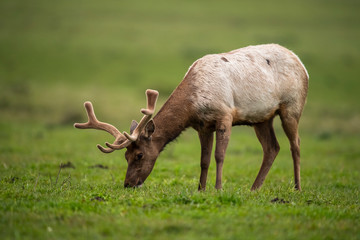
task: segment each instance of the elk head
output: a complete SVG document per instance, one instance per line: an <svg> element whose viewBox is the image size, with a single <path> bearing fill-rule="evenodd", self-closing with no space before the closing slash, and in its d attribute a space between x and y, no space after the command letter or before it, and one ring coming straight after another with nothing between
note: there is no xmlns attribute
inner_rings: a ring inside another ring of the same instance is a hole
<svg viewBox="0 0 360 240"><path fill-rule="evenodd" d="M133 120L130 127L130 135L126 132L121 133L116 127L110 124L99 121L96 118L92 104L88 101L84 103L85 108L88 116L88 122L84 123L75 123L74 127L81 129L94 129L103 130L109 133L116 138L112 144L106 142L106 148L98 144L97 147L104 153L110 153L116 150L127 148L125 155L128 165L124 186L127 187L133 187L142 185L142 184L151 172L159 152L152 147L152 139L151 137L155 130L154 122L151 119L154 112L157 99L159 93L157 91L148 89L146 92L147 100L147 109L141 109L141 111L144 115L139 123Z"/></svg>

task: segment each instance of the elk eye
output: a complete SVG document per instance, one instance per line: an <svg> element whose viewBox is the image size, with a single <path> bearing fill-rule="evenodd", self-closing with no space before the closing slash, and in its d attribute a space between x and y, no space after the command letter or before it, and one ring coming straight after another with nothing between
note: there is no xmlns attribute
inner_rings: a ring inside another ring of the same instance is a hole
<svg viewBox="0 0 360 240"><path fill-rule="evenodd" d="M143 156L143 153L140 153L136 155L136 159L139 160L141 160Z"/></svg>

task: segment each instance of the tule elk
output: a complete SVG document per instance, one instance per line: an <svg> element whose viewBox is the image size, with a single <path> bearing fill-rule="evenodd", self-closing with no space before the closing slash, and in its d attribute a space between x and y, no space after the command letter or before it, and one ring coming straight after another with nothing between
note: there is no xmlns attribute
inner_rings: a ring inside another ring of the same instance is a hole
<svg viewBox="0 0 360 240"><path fill-rule="evenodd" d="M97 120L91 102L85 102L85 106L89 119L87 123L76 123L74 127L83 129L90 128L104 130L115 136L115 141L111 144L106 142L107 148L98 145L99 149L106 154L123 148L127 149L125 155L128 165L124 187L134 187L142 185L151 172L157 158L166 145L180 135L186 128L191 127L197 130L201 145L201 171L199 185L199 190L205 190L208 170L211 157L214 135L215 131L216 189L222 189L222 171L226 150L230 137L232 126L239 125L246 125L253 126L257 137L263 147L263 159L261 167L251 189L255 190L261 187L280 148L273 129L273 120L276 115L280 116L283 128L289 140L294 166L295 188L301 191L300 176L300 141L298 133L298 124L307 96L309 76L304 66L298 57L291 51L276 44L267 44L242 48L226 53L206 55L193 63L190 67L183 80L174 91L156 115L152 119L158 94L156 90L147 90L147 108L140 111L145 115L139 123L132 121L129 133L121 133L115 126Z"/></svg>

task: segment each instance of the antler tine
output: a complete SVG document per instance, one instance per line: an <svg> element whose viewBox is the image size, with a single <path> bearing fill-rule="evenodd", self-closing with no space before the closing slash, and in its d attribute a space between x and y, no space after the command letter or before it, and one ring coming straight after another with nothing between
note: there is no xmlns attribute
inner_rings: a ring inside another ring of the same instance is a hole
<svg viewBox="0 0 360 240"><path fill-rule="evenodd" d="M115 149L109 148L105 148L99 144L97 144L97 147L101 152L106 153L110 153L114 151L115 151Z"/></svg>
<svg viewBox="0 0 360 240"><path fill-rule="evenodd" d="M115 137L115 139L114 144L118 144L128 140L125 137L117 128L110 124L102 122L97 120L92 104L90 101L88 101L84 103L84 104L88 117L88 122L84 123L76 123L75 122L74 127L81 129L94 129L103 130L109 133ZM98 144L97 146L102 152L106 153L110 153L114 151L116 149L109 148L105 148Z"/></svg>
<svg viewBox="0 0 360 240"><path fill-rule="evenodd" d="M155 109L156 103L159 93L155 90L148 89L146 90L147 102L147 109L141 109L141 111L144 115L140 122L131 135L130 136L127 132L123 132L123 133L128 140L132 141L136 141L139 136L141 132L145 127L148 122L150 121Z"/></svg>
<svg viewBox="0 0 360 240"><path fill-rule="evenodd" d="M141 109L141 112L146 115L152 115L154 112L156 104L157 99L159 94L158 91L149 89L146 90L147 102L147 109Z"/></svg>
<svg viewBox="0 0 360 240"><path fill-rule="evenodd" d="M129 143L136 141L138 138L141 132L145 127L147 123L151 120L152 114L154 113L157 99L159 94L158 91L149 89L147 91L146 89L147 103L147 108L145 109L141 109L141 111L144 115L140 122L131 135L126 132L123 132L124 136L131 142ZM119 145L106 143L107 146L113 149L119 149L123 148L123 145L129 146L126 144L130 144L124 142L123 144Z"/></svg>

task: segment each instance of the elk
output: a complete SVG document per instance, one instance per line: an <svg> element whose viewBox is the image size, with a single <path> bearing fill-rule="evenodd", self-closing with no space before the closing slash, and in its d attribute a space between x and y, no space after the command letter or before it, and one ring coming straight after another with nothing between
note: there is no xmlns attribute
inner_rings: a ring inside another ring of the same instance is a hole
<svg viewBox="0 0 360 240"><path fill-rule="evenodd" d="M136 187L142 185L151 172L159 155L167 144L179 136L182 131L189 127L194 128L198 133L201 145L201 171L198 189L205 191L208 171L212 152L214 134L216 141L215 150L216 172L216 189L222 189L222 172L226 149L229 142L232 126L239 125L247 125L252 126L263 149L263 158L261 167L251 189L255 190L261 187L280 149L273 127L273 118L279 114L283 129L289 141L294 167L295 189L301 190L300 177L300 140L298 132L298 125L307 96L309 75L299 58L291 51L277 44L266 44L246 47L224 53L207 55L199 59L192 64L183 79L156 115L152 119L158 94L156 90L146 90L147 108L140 110L144 115L140 122L132 121L130 128L130 135L126 132L121 133L117 128L110 124L97 121L91 102L85 102L85 106L89 119L87 123L76 123L74 127L83 129L92 128L106 131L116 138L112 144L106 142L107 148L97 145L102 152L107 153L126 148L125 156L128 166L124 183L124 187Z"/></svg>

